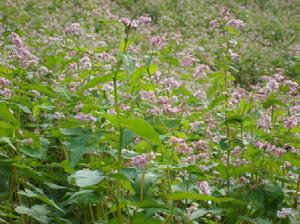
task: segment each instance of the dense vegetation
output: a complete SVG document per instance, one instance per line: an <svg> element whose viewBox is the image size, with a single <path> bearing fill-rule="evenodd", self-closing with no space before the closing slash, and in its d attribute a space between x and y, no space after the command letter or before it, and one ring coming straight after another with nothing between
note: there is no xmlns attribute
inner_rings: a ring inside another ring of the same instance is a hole
<svg viewBox="0 0 300 224"><path fill-rule="evenodd" d="M0 223L85 223L120 224L191 223L262 224L277 223L284 224L300 222L300 97L299 89L300 69L300 2L296 0L285 1L265 0L249 1L169 0L146 1L142 0L102 1L93 0L79 1L64 0L16 1L5 0L0 3L0 203Z"/></svg>

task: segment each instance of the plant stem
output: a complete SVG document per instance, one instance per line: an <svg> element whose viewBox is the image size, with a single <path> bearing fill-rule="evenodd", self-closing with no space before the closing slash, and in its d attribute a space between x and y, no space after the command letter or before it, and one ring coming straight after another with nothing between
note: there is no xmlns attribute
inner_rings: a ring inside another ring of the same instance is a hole
<svg viewBox="0 0 300 224"><path fill-rule="evenodd" d="M144 199L144 184L145 172L145 168L143 168L141 178L140 194L140 201L142 202Z"/></svg>
<svg viewBox="0 0 300 224"><path fill-rule="evenodd" d="M298 179L297 184L296 191L294 199L294 208L297 209L298 207L298 196L300 189L300 171L299 169L298 175Z"/></svg>
<svg viewBox="0 0 300 224"><path fill-rule="evenodd" d="M116 68L114 72L113 81L114 93L114 97L115 111L118 117L120 116L118 97L117 82L118 74L120 70L122 63L122 58L119 58ZM117 214L119 221L119 223L123 223L122 218L122 214L120 205L121 193L121 184L120 180L116 180L116 204ZM118 128L119 129L119 133L118 148L117 146L118 152L118 161L117 165L118 171L122 168L122 148L123 132L121 125L120 124ZM122 49L122 53L125 53L127 48L128 48L128 38L129 30L125 30L126 34L124 42L124 48Z"/></svg>
<svg viewBox="0 0 300 224"><path fill-rule="evenodd" d="M228 111L228 101L229 97L227 92L228 90L228 81L227 72L225 72L225 92L226 96L225 107L225 119L226 129L228 144L227 152L226 157L226 165L227 187L227 192L231 191L230 190L230 177L229 172L230 162L231 142L230 129L227 121L228 117L227 113Z"/></svg>
<svg viewBox="0 0 300 224"><path fill-rule="evenodd" d="M92 204L89 204L89 208L92 222L93 223L97 222L95 220L95 219L92 206L90 205Z"/></svg>

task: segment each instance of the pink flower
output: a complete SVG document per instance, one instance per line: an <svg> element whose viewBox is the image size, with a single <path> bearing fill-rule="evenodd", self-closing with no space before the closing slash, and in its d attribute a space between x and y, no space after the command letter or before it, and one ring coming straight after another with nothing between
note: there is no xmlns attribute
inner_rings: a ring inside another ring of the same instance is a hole
<svg viewBox="0 0 300 224"><path fill-rule="evenodd" d="M12 40L14 44L13 55L15 57L19 60L22 66L22 67L27 68L30 66L34 66L38 65L39 61L39 59L28 50L24 44L19 36L15 33L11 33L10 37Z"/></svg>
<svg viewBox="0 0 300 224"><path fill-rule="evenodd" d="M25 46L24 45L24 44L22 40L19 36L19 35L13 32L10 34L10 37L14 44L15 45L20 48Z"/></svg>
<svg viewBox="0 0 300 224"><path fill-rule="evenodd" d="M84 57L79 60L79 68L82 70L91 70L92 66L92 63L90 59L86 54Z"/></svg>
<svg viewBox="0 0 300 224"><path fill-rule="evenodd" d="M166 96L159 96L159 101L158 99L159 104L164 105L169 104L169 98Z"/></svg>
<svg viewBox="0 0 300 224"><path fill-rule="evenodd" d="M105 91L109 92L113 92L114 88L113 89L113 84L114 83L110 82L108 83L107 83L102 86L102 90Z"/></svg>
<svg viewBox="0 0 300 224"><path fill-rule="evenodd" d="M266 87L267 89L267 90L271 91L275 91L279 88L279 84L276 80L271 78L268 82Z"/></svg>
<svg viewBox="0 0 300 224"><path fill-rule="evenodd" d="M6 98L10 98L11 97L13 93L11 89L6 88L2 89L4 90L0 89L0 95L1 95Z"/></svg>
<svg viewBox="0 0 300 224"><path fill-rule="evenodd" d="M239 55L236 53L232 52L231 51L230 56L233 61L238 61L239 59Z"/></svg>
<svg viewBox="0 0 300 224"><path fill-rule="evenodd" d="M65 115L63 113L59 112L55 112L54 117L55 119L60 120L65 119Z"/></svg>
<svg viewBox="0 0 300 224"><path fill-rule="evenodd" d="M121 18L120 21L122 23L126 26L132 28L137 28L139 24L139 21L135 20L131 20L127 18Z"/></svg>
<svg viewBox="0 0 300 224"><path fill-rule="evenodd" d="M193 142L193 145L195 148L196 149L199 151L204 152L208 152L210 149L210 147L207 141L203 140L198 140L197 142Z"/></svg>
<svg viewBox="0 0 300 224"><path fill-rule="evenodd" d="M292 209L290 208L282 208L282 209L277 211L277 217L281 219L286 219L287 217L292 215Z"/></svg>
<svg viewBox="0 0 300 224"><path fill-rule="evenodd" d="M11 84L11 81L5 78L1 77L0 80L0 88L3 87L7 86Z"/></svg>
<svg viewBox="0 0 300 224"><path fill-rule="evenodd" d="M211 194L208 183L207 181L200 181L202 182L198 182L196 185L199 190L203 192L202 193L206 195L210 195Z"/></svg>
<svg viewBox="0 0 300 224"><path fill-rule="evenodd" d="M192 54L186 53L182 58L182 59L181 61L184 66L191 66L196 62L196 58L191 55Z"/></svg>
<svg viewBox="0 0 300 224"><path fill-rule="evenodd" d="M165 37L161 36L154 36L150 38L150 44L154 46L159 48L159 49L163 48L167 45L167 41Z"/></svg>
<svg viewBox="0 0 300 224"><path fill-rule="evenodd" d="M229 17L230 15L229 9L226 7L224 7L220 10L219 15L222 19L223 18Z"/></svg>
<svg viewBox="0 0 300 224"><path fill-rule="evenodd" d="M153 91L146 91L142 90L141 92L140 90L140 95L142 100L150 102L155 102L156 100L155 95Z"/></svg>
<svg viewBox="0 0 300 224"><path fill-rule="evenodd" d="M66 35L73 36L79 36L83 34L83 30L80 25L79 23L72 23L70 26L65 28L65 30L64 30Z"/></svg>
<svg viewBox="0 0 300 224"><path fill-rule="evenodd" d="M151 160L154 160L156 156L155 153L151 152L148 154L144 154L138 155L132 158L131 159L131 166L133 166L138 167L144 169L148 164Z"/></svg>
<svg viewBox="0 0 300 224"><path fill-rule="evenodd" d="M257 127L260 128L264 129L266 131L271 128L272 124L271 120L271 116L270 116L266 113L262 113L260 119L258 119L257 123Z"/></svg>
<svg viewBox="0 0 300 224"><path fill-rule="evenodd" d="M290 129L296 127L298 123L298 120L296 116L291 116L287 118L284 123L286 128Z"/></svg>
<svg viewBox="0 0 300 224"><path fill-rule="evenodd" d="M171 143L174 144L178 144L183 143L186 141L182 138L180 138L172 136L170 139Z"/></svg>
<svg viewBox="0 0 300 224"><path fill-rule="evenodd" d="M206 91L203 89L198 89L200 90L196 90L196 93L195 91L193 95L199 99L206 99L206 95L207 95Z"/></svg>
<svg viewBox="0 0 300 224"><path fill-rule="evenodd" d="M75 118L80 121L95 122L97 119L91 114L85 114L81 112L79 112L76 116L75 114Z"/></svg>
<svg viewBox="0 0 300 224"><path fill-rule="evenodd" d="M169 90L173 88L175 89L179 88L181 84L180 83L180 82L172 77L168 78L166 78L162 81L163 83L167 88L167 90Z"/></svg>
<svg viewBox="0 0 300 224"><path fill-rule="evenodd" d="M25 141L28 145L32 145L33 143L33 139L31 138L27 138L29 139L25 139Z"/></svg>
<svg viewBox="0 0 300 224"><path fill-rule="evenodd" d="M209 25L211 30L216 28L220 25L219 24L218 20L213 20L209 22Z"/></svg>
<svg viewBox="0 0 300 224"><path fill-rule="evenodd" d="M147 16L140 16L138 20L140 24L144 23L143 24L151 23L152 19L151 17Z"/></svg>
<svg viewBox="0 0 300 224"><path fill-rule="evenodd" d="M193 74L193 78L203 78L207 76L207 72L209 71L209 67L207 65L201 64L199 65L197 65Z"/></svg>
<svg viewBox="0 0 300 224"><path fill-rule="evenodd" d="M228 26L235 27L233 28L240 29L245 27L245 23L241 20L237 19L231 19L225 24Z"/></svg>

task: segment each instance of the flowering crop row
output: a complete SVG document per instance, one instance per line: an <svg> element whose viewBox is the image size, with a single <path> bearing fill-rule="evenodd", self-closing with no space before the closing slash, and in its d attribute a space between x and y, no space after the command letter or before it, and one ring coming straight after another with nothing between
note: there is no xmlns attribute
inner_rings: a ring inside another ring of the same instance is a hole
<svg viewBox="0 0 300 224"><path fill-rule="evenodd" d="M151 35L153 19L150 15L140 15L135 18L125 18L111 12L108 4L93 13L95 18L101 18L100 27L97 33L88 29L89 23L85 21L65 24L60 33L53 33L49 27L35 31L36 24L27 24L34 28L31 36L18 30L10 30L7 24L0 25L5 47L1 49L0 84L0 223L7 223L155 223L300 223L300 98L298 82L289 78L282 69L277 69L275 73L261 77L259 81L248 88L242 88L236 79L237 66L241 57L238 53L243 46L238 36L247 26L247 22L239 19L225 7L221 9L217 17L209 22L208 34L222 36L222 43L209 55L199 55L191 48L183 47L181 37L171 33L167 35Z"/></svg>

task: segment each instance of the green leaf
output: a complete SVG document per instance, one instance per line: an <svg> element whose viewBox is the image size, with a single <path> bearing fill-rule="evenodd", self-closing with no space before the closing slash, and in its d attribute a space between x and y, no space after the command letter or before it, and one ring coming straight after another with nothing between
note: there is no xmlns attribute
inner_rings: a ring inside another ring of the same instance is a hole
<svg viewBox="0 0 300 224"><path fill-rule="evenodd" d="M264 108L269 108L274 105L278 105L284 107L288 106L287 105L281 101L275 98L276 97L272 95L264 102L263 103Z"/></svg>
<svg viewBox="0 0 300 224"><path fill-rule="evenodd" d="M300 155L299 155L292 153L287 153L283 155L283 159L290 162L293 166L297 166L300 167Z"/></svg>
<svg viewBox="0 0 300 224"><path fill-rule="evenodd" d="M221 139L219 142L219 145L221 149L225 151L228 150L229 147L228 143L228 139L227 138L223 138L225 139Z"/></svg>
<svg viewBox="0 0 300 224"><path fill-rule="evenodd" d="M15 146L14 146L8 137L1 137L0 139L0 143L3 142L1 143L6 143L8 145L13 149L16 150Z"/></svg>
<svg viewBox="0 0 300 224"><path fill-rule="evenodd" d="M16 212L20 214L26 215L31 217L38 221L40 223L44 223L46 224L50 222L50 217L49 219L48 215L50 212L46 205L35 205L30 208L29 208L25 206L17 206L15 209Z"/></svg>
<svg viewBox="0 0 300 224"><path fill-rule="evenodd" d="M107 82L112 80L113 74L105 74L107 75L100 76L93 79L83 86L80 90L80 91L84 91L85 90L93 87L101 83Z"/></svg>
<svg viewBox="0 0 300 224"><path fill-rule="evenodd" d="M210 104L207 109L207 111L213 110L213 109L221 104L226 98L226 97L227 96L224 95L220 96L213 100Z"/></svg>
<svg viewBox="0 0 300 224"><path fill-rule="evenodd" d="M128 118L120 116L121 117L114 116L110 114L102 114L102 116L106 118L115 125L121 125L121 126L126 128L138 135L152 141L154 143L160 145L161 143L159 136L154 129L149 123L144 120L140 118Z"/></svg>
<svg viewBox="0 0 300 224"><path fill-rule="evenodd" d="M147 71L145 67L140 67L142 68L138 68L132 75L131 78L131 87L135 86L138 82L143 74L144 73L148 72Z"/></svg>
<svg viewBox="0 0 300 224"><path fill-rule="evenodd" d="M106 177L102 175L102 173L97 170L92 170L94 171L87 169L82 169L84 170L79 170L77 171L73 174L68 177L68 180L70 184L73 180L73 179L75 180L75 184L80 187L86 187L91 186L97 184L101 181L106 178Z"/></svg>
<svg viewBox="0 0 300 224"><path fill-rule="evenodd" d="M66 213L51 199L50 199L46 196L40 193L39 194L32 191L28 189L23 190L25 191L19 191L18 194L29 197L30 198L34 198L39 200L51 206L64 213Z"/></svg>
<svg viewBox="0 0 300 224"><path fill-rule="evenodd" d="M228 124L237 123L241 123L243 120L241 116L239 115L232 115L234 116L230 116L226 119L224 123L230 123Z"/></svg>
<svg viewBox="0 0 300 224"><path fill-rule="evenodd" d="M17 104L18 107L24 112L28 114L31 114L32 113L30 109L26 106L25 105Z"/></svg>
<svg viewBox="0 0 300 224"><path fill-rule="evenodd" d="M161 143L160 139L158 135L151 125L144 120L140 118L129 118L119 117L117 118L121 125L132 131L138 135L145 138L150 140L154 143L160 145Z"/></svg>
<svg viewBox="0 0 300 224"><path fill-rule="evenodd" d="M211 201L217 203L227 202L231 202L239 204L243 203L242 202L236 199L232 198L218 198L213 196L201 194L185 192L174 192L176 193L169 194L168 197L171 200L183 200L187 199L196 200L207 201Z"/></svg>
<svg viewBox="0 0 300 224"><path fill-rule="evenodd" d="M56 95L50 87L41 85L42 84L36 83L32 85L28 85L24 87L25 89L30 90L36 90L45 94L52 97L56 97Z"/></svg>
<svg viewBox="0 0 300 224"><path fill-rule="evenodd" d="M13 115L10 111L9 108L6 103L2 102L0 104L0 117L2 117L6 120L16 125L19 125L19 122L18 121Z"/></svg>
<svg viewBox="0 0 300 224"><path fill-rule="evenodd" d="M126 66L129 72L129 74L132 74L134 72L135 68L135 62L132 57L133 56L127 55L129 54L124 54L122 57L123 62Z"/></svg>

